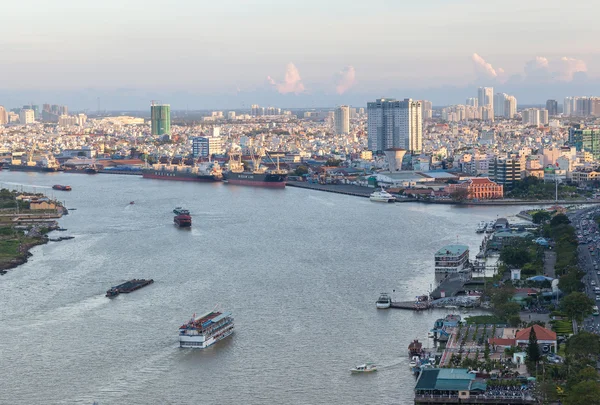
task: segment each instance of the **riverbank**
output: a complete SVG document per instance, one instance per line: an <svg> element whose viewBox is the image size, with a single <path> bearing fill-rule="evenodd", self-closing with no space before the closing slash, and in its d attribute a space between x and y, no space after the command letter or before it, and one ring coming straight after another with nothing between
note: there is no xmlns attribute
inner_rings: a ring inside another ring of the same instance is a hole
<svg viewBox="0 0 600 405"><path fill-rule="evenodd" d="M558 205L600 204L600 200L523 200L511 199L478 201L456 201L448 199L434 199L398 198L395 202L417 202L429 204L459 205L464 206L507 206ZM319 191L348 195L359 197L368 198L372 192L376 190L375 188L344 184L339 185L333 184L327 184L311 183L299 181L286 181L287 186Z"/></svg>

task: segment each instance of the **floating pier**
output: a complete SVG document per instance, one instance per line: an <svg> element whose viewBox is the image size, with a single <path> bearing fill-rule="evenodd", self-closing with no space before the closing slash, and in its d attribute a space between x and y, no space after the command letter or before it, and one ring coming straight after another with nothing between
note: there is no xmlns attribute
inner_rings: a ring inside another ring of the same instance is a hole
<svg viewBox="0 0 600 405"><path fill-rule="evenodd" d="M409 310L419 311L424 310L431 308L430 303L429 301L424 301L420 302L414 301L405 301L401 302L392 302L390 306L390 308L404 309Z"/></svg>
<svg viewBox="0 0 600 405"><path fill-rule="evenodd" d="M153 279L133 279L114 287L111 287L106 293L106 297L114 297L121 293L129 293L153 283Z"/></svg>

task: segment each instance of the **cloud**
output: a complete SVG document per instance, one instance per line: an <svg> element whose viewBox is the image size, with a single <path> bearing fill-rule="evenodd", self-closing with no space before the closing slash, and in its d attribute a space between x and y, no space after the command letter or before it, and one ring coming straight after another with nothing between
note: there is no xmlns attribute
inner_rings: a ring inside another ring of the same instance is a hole
<svg viewBox="0 0 600 405"><path fill-rule="evenodd" d="M498 74L491 64L487 62L478 54L474 53L472 56L472 60L474 64L477 73L489 78L497 78Z"/></svg>
<svg viewBox="0 0 600 405"><path fill-rule="evenodd" d="M524 70L526 79L531 81L544 82L562 81L569 82L573 80L577 73L583 72L587 72L587 67L585 61L565 56L559 59L549 60L548 58L538 56L534 59L526 62Z"/></svg>
<svg viewBox="0 0 600 405"><path fill-rule="evenodd" d="M336 92L341 95L347 91L355 84L356 80L355 75L356 77L356 72L354 66L347 66L344 68L335 75Z"/></svg>
<svg viewBox="0 0 600 405"><path fill-rule="evenodd" d="M285 74L284 81L280 83L278 83L270 76L267 77L267 81L273 86L275 87L280 94L286 94L290 93L299 94L304 92L305 88L298 70L294 64L290 62L287 66Z"/></svg>

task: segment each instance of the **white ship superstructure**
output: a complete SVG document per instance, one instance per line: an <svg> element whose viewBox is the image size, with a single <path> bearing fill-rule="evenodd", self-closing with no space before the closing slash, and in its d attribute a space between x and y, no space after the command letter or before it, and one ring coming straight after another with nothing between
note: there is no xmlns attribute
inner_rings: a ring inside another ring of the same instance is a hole
<svg viewBox="0 0 600 405"><path fill-rule="evenodd" d="M231 313L223 313L216 311L212 311L199 317L194 316L186 323L179 328L179 335L180 347L185 348L205 348L231 335L234 330L234 325L233 318Z"/></svg>

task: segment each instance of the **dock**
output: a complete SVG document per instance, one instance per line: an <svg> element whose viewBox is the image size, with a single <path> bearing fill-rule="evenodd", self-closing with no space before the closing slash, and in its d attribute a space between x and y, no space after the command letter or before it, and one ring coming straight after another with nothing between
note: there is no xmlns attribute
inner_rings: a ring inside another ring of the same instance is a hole
<svg viewBox="0 0 600 405"><path fill-rule="evenodd" d="M418 311L425 310L431 308L430 303L427 301L422 302L410 301L404 301L400 302L392 302L390 306L390 308L402 309Z"/></svg>
<svg viewBox="0 0 600 405"><path fill-rule="evenodd" d="M347 184L323 184L300 181L287 181L286 186L333 193L353 196L365 198L369 198L372 193L378 189L374 188ZM410 202L414 202L418 200L411 198L397 198L395 203Z"/></svg>
<svg viewBox="0 0 600 405"><path fill-rule="evenodd" d="M154 282L153 279L133 279L114 287L111 287L106 293L106 297L114 297L122 293L129 293L151 284Z"/></svg>

